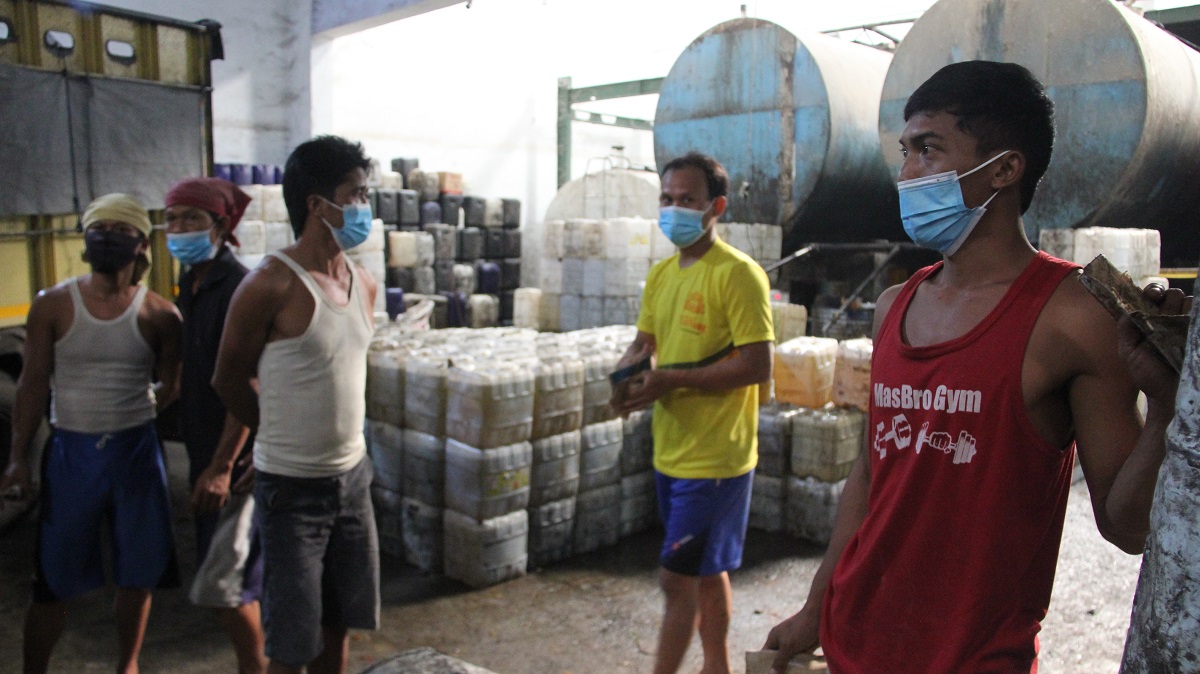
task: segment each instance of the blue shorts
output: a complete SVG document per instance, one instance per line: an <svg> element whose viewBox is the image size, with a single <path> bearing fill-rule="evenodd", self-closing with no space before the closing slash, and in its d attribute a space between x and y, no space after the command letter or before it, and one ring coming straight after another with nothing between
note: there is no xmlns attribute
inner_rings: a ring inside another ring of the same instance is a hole
<svg viewBox="0 0 1200 674"><path fill-rule="evenodd" d="M686 576L710 576L740 568L749 515L753 471L737 477L722 479L691 479L673 478L655 471L659 509L666 533L660 557L661 568Z"/></svg>
<svg viewBox="0 0 1200 674"><path fill-rule="evenodd" d="M112 565L117 587L146 589L178 586L168 489L162 453L152 421L141 426L105 434L91 434L55 429L52 445L45 459L33 599L37 602L64 601L105 584L100 530L107 523L112 545Z"/></svg>

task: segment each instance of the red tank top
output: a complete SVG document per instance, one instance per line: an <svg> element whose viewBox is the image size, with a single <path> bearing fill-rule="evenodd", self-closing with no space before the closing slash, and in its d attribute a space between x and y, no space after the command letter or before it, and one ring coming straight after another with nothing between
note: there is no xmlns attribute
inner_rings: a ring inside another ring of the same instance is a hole
<svg viewBox="0 0 1200 674"><path fill-rule="evenodd" d="M836 565L822 608L821 643L832 671L842 674L1024 673L1036 670L1036 636L1049 604L1071 478L1074 446L1053 447L1041 437L1026 412L1020 378L1027 343L1041 309L1062 280L1079 266L1039 253L1011 286L995 309L963 337L928 347L912 347L902 342L903 319L918 285L941 269L941 262L918 272L905 284L882 325L874 348L868 446L871 476L867 516Z"/></svg>

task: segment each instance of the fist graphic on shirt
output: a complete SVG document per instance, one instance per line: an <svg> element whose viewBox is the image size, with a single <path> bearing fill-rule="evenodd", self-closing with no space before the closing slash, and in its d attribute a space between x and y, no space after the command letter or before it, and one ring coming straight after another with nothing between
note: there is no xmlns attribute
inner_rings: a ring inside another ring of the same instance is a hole
<svg viewBox="0 0 1200 674"><path fill-rule="evenodd" d="M952 437L949 433L938 431L930 434L926 441L929 445L947 454L954 449L954 443Z"/></svg>

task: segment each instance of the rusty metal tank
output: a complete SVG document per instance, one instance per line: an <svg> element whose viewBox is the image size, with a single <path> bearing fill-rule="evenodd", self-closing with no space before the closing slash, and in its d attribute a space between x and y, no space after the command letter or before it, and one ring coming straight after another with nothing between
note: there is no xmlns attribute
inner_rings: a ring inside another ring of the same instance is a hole
<svg viewBox="0 0 1200 674"><path fill-rule="evenodd" d="M1111 0L1056 0L1044 3L1021 0L940 0L918 20L897 49L885 81L880 106L880 135L884 153L894 174L900 169L898 138L904 127L903 109L908 96L933 73L949 63L975 59L1016 62L1030 69L1044 84L1056 107L1056 140L1051 164L1025 217L1026 231L1035 243L1041 229L1099 226L1160 229L1163 267L1195 267L1200 250L1200 55L1170 34Z"/></svg>
<svg viewBox="0 0 1200 674"><path fill-rule="evenodd" d="M654 125L655 157L660 168L672 159L694 149L712 155L727 168L732 182L727 221L781 224L784 229L784 254L809 241L863 241L881 238L903 240L894 181L880 151L877 132L878 100L891 56L885 52L818 34L795 33L780 25L762 19L740 18L717 25L694 40L680 55L662 84Z"/></svg>

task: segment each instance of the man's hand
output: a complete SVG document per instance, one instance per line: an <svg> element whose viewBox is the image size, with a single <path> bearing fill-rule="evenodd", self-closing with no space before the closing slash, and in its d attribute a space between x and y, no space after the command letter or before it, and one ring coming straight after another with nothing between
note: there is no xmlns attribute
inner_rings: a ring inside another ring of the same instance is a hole
<svg viewBox="0 0 1200 674"><path fill-rule="evenodd" d="M191 499L191 504L194 511L198 513L207 512L216 512L223 508L229 498L230 490L231 470L226 470L222 467L210 465L202 473L197 480Z"/></svg>
<svg viewBox="0 0 1200 674"><path fill-rule="evenodd" d="M625 416L634 411L648 407L664 394L670 390L665 372L660 370L647 370L633 376L616 388L621 394L614 393L613 404L614 409L620 416Z"/></svg>
<svg viewBox="0 0 1200 674"><path fill-rule="evenodd" d="M1157 305L1163 314L1172 315L1181 315L1190 313L1192 306L1193 298L1185 294L1182 290L1175 288L1166 288L1158 283L1151 283L1143 289L1144 297Z"/></svg>
<svg viewBox="0 0 1200 674"><path fill-rule="evenodd" d="M232 488L233 493L239 495L249 493L253 488L255 480L255 469L253 465L250 465ZM250 460L248 456L247 461Z"/></svg>
<svg viewBox="0 0 1200 674"><path fill-rule="evenodd" d="M1154 348L1147 343L1144 337L1127 316L1118 320L1118 351L1135 385L1150 398L1173 405L1178 376L1158 355ZM1190 313L1193 298L1185 295L1180 289L1168 289L1157 283L1151 283L1143 291L1143 297L1157 305L1164 315L1182 315Z"/></svg>
<svg viewBox="0 0 1200 674"><path fill-rule="evenodd" d="M33 498L33 486L31 476L27 464L22 461L10 461L4 473L0 477L0 510L4 509L4 502L8 500L23 500Z"/></svg>
<svg viewBox="0 0 1200 674"><path fill-rule="evenodd" d="M653 341L644 341L635 340L616 365L616 372L654 356L655 348ZM640 408L630 407L626 404L630 389L630 385L637 375L613 384L609 404L616 413L623 417Z"/></svg>
<svg viewBox="0 0 1200 674"><path fill-rule="evenodd" d="M819 645L819 606L815 611L806 607L774 627L769 633L763 649L777 651L771 670L771 674L784 674L791 659L800 653L812 653Z"/></svg>

